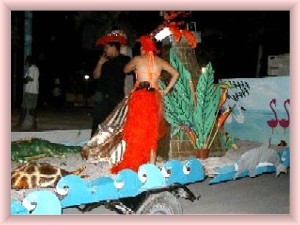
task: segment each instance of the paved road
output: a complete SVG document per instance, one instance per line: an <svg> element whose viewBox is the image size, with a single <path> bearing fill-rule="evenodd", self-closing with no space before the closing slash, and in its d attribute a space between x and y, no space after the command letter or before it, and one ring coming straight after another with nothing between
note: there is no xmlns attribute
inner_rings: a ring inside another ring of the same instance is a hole
<svg viewBox="0 0 300 225"><path fill-rule="evenodd" d="M289 214L290 208L290 203L289 199L290 195L290 178L289 174L282 174L278 177L275 177L275 174L264 174L255 178L245 178L238 180L212 185L208 185L209 178L201 182L188 185L188 188L196 195L201 195L200 199L193 202L184 199L180 199L184 214L199 214L197 215L206 214ZM100 206L85 214L117 214L116 212L110 211L103 206ZM67 209L64 209L63 214L80 214L82 213L75 208L71 208Z"/></svg>
<svg viewBox="0 0 300 225"><path fill-rule="evenodd" d="M90 129L92 125L92 108L69 108L65 107L60 109L59 110L51 107L39 107L37 111L37 131L58 130L86 129ZM16 128L15 125L17 124L19 117L19 110L16 109L12 111L11 118L11 132L18 131L25 131Z"/></svg>

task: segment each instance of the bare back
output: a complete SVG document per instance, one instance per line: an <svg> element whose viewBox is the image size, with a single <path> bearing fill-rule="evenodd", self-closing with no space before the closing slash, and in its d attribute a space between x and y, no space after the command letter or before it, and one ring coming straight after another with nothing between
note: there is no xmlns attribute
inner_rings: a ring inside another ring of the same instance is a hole
<svg viewBox="0 0 300 225"><path fill-rule="evenodd" d="M149 56L145 55L141 55L143 56L137 56L132 59L126 66L124 70L126 72L128 72L134 70L137 76L137 82L141 82L146 81L151 82L152 87L159 89L159 85L158 84L162 69L166 71L172 75L178 72L169 64L169 63L157 56L154 56L154 58L153 65L149 64Z"/></svg>
<svg viewBox="0 0 300 225"><path fill-rule="evenodd" d="M135 72L137 76L137 80L138 82L147 81L152 82L152 86L156 88L158 83L159 77L161 73L162 69L162 64L161 59L155 56L154 59L153 65L148 65L150 64L147 56L138 56L138 58L136 62L136 68ZM151 75L153 77L150 77L150 73Z"/></svg>

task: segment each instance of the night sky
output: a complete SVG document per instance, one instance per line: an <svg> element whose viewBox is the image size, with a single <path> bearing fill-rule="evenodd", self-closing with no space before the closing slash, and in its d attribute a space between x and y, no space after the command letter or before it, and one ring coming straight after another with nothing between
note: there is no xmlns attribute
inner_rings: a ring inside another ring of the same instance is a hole
<svg viewBox="0 0 300 225"><path fill-rule="evenodd" d="M197 30L201 31L202 41L195 50L198 61L203 64L211 62L216 71L217 78L246 77L254 77L256 69L258 43L262 43L264 47L263 67L261 72L261 76L266 75L267 67L267 59L268 55L275 55L285 53L289 53L290 42L289 29L289 11L192 11L187 21L195 21L197 25ZM95 41L95 32L91 23L85 23L89 25L77 27L74 21L74 16L78 13L71 11L61 11L57 12L45 11L33 11L33 17L32 32L33 37L32 48L33 56L37 57L37 63L41 71L41 91L42 99L47 99L47 94L55 77L60 77L66 89L71 76L80 83L82 77L82 73L91 73L91 72L99 54L99 49L95 48L93 44ZM18 75L17 80L18 89L20 89L23 66L24 12L20 12L12 11L12 50L16 54L12 54L12 63L14 59L17 66L12 65L12 74L16 70ZM163 20L158 11L135 11L130 13L122 19L130 24L135 31L137 36L149 33L155 29ZM19 92L18 94L18 102L21 98Z"/></svg>

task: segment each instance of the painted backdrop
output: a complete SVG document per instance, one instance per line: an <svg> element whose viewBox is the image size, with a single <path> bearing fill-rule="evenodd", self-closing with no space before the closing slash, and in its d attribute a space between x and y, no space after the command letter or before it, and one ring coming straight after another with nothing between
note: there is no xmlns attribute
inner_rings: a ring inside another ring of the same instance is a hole
<svg viewBox="0 0 300 225"><path fill-rule="evenodd" d="M224 127L232 137L242 140L256 141L262 143L266 142L271 137L271 144L278 144L283 140L289 144L290 122L289 116L290 100L290 81L289 76L277 76L275 77L238 79L227 79L221 81L227 81L236 86L228 90L228 99L224 105L224 108L231 106L231 107L235 106L231 114L225 123Z"/></svg>

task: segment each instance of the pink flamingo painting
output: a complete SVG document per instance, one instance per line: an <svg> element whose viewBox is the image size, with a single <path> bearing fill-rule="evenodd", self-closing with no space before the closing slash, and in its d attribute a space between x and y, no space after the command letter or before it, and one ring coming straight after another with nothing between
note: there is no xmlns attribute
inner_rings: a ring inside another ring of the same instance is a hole
<svg viewBox="0 0 300 225"><path fill-rule="evenodd" d="M290 104L290 99L286 99L284 102L284 107L287 114L287 119L283 119L279 120L279 125L284 129L284 133L286 132L286 128L289 127L290 119L289 112L286 106L286 104Z"/></svg>
<svg viewBox="0 0 300 225"><path fill-rule="evenodd" d="M273 113L275 118L267 121L268 126L272 129L272 135L274 130L277 127L278 123L278 121L277 114L272 106L273 103L276 107L276 99L272 99L269 104L270 107Z"/></svg>

